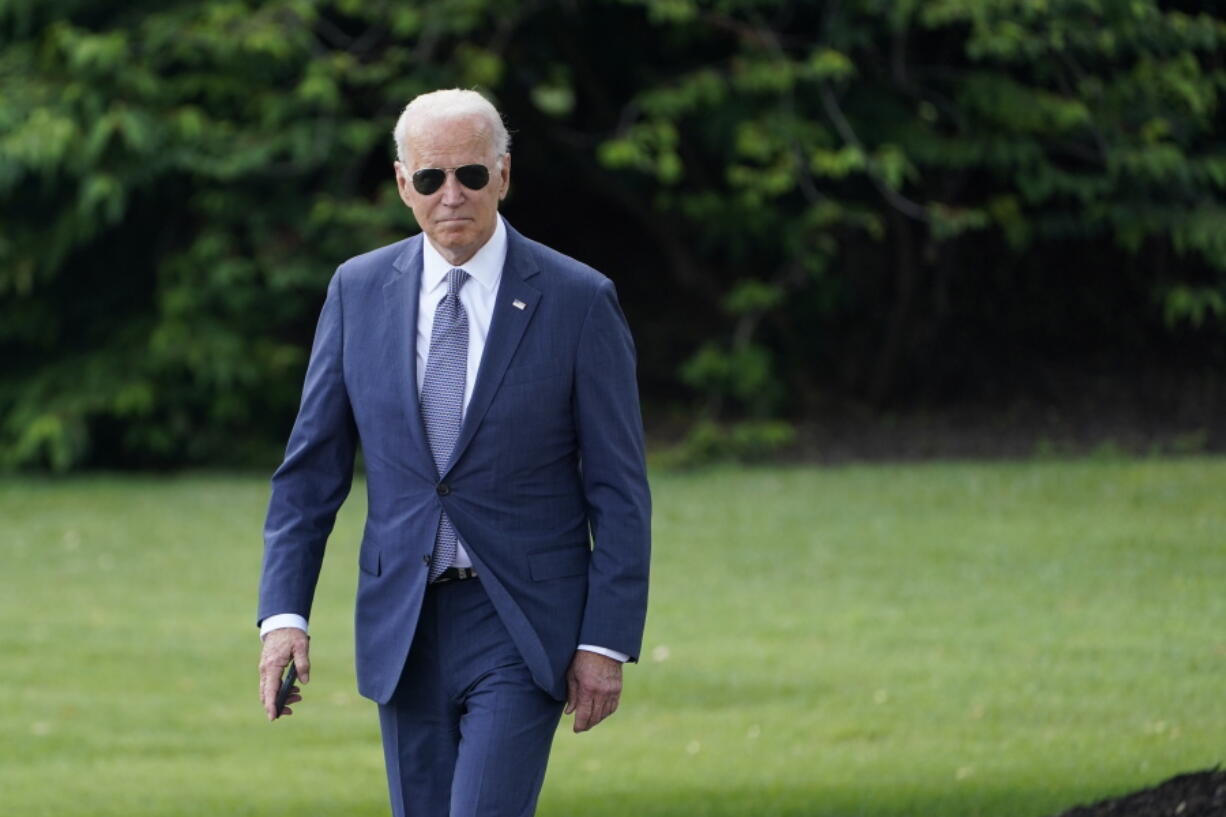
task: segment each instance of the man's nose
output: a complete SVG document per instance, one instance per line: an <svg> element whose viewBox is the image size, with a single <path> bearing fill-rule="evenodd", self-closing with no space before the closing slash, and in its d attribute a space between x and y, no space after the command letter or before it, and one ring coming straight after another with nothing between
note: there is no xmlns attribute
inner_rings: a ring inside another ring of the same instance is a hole
<svg viewBox="0 0 1226 817"><path fill-rule="evenodd" d="M462 185L456 177L454 170L446 173L445 179L442 188L442 203L449 205L456 205L462 202L464 198L464 189Z"/></svg>

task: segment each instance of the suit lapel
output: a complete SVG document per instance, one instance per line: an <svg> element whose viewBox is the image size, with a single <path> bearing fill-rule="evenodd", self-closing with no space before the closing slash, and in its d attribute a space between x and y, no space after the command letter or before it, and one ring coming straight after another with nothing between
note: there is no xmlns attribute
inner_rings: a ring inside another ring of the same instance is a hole
<svg viewBox="0 0 1226 817"><path fill-rule="evenodd" d="M393 262L393 275L384 287L384 300L385 318L394 366L390 374L398 383L407 426L419 456L433 468L433 459L429 449L421 413L417 388L417 358L416 349L418 314L422 271L422 233L409 240L404 252Z"/></svg>
<svg viewBox="0 0 1226 817"><path fill-rule="evenodd" d="M507 254L479 370L457 441L447 467L448 471L463 453L483 419L539 302L542 293L527 282L539 269L527 241L507 224Z"/></svg>

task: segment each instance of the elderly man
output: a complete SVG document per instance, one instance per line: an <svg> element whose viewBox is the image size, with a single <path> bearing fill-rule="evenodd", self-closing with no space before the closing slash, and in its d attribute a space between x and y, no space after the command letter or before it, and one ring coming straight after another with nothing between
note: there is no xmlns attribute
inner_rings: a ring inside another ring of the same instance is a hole
<svg viewBox="0 0 1226 817"><path fill-rule="evenodd" d="M611 281L592 269L517 233L497 213L511 181L507 131L494 107L474 91L444 90L418 96L404 110L395 128L397 185L423 233L346 261L332 277L316 332L299 410L284 461L273 477L260 594L261 698L271 719L280 676L292 658L303 683L309 680L307 621L327 537L349 488L359 440L367 463L368 515L360 548L355 630L358 691L378 703L394 815L532 815L563 704L581 733L617 709L624 663L639 653L646 608L650 511L632 341Z"/></svg>

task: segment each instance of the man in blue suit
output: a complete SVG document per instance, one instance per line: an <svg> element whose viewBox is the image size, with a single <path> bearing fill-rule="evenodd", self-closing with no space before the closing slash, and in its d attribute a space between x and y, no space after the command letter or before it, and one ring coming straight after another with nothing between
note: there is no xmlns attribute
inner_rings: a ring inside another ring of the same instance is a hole
<svg viewBox="0 0 1226 817"><path fill-rule="evenodd" d="M332 277L318 324L299 411L282 464L273 477L260 590L261 698L270 718L279 677L292 658L304 683L309 680L307 622L327 538L351 483L355 453L360 442L366 462L368 514L360 550L355 626L358 691L378 703L394 815L532 815L563 704L583 732L615 712L621 689L623 661L637 660L645 617L650 539L650 508L632 340L611 282L593 269L516 233L497 213L511 180L507 133L498 112L475 91L448 90L421 95L406 107L395 129L397 187L423 233L346 261Z"/></svg>

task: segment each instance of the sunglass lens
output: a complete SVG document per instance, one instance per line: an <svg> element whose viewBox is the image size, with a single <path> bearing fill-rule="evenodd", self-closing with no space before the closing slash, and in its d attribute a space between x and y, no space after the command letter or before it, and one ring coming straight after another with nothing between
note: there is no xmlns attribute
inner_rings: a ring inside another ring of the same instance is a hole
<svg viewBox="0 0 1226 817"><path fill-rule="evenodd" d="M412 183L418 194L429 195L437 191L443 184L445 180L445 171L437 168L426 168L418 170L412 174Z"/></svg>
<svg viewBox="0 0 1226 817"><path fill-rule="evenodd" d="M459 167L455 170L456 178L466 187L472 190L479 190L485 187L489 180L489 171L486 166L478 164L472 164Z"/></svg>

